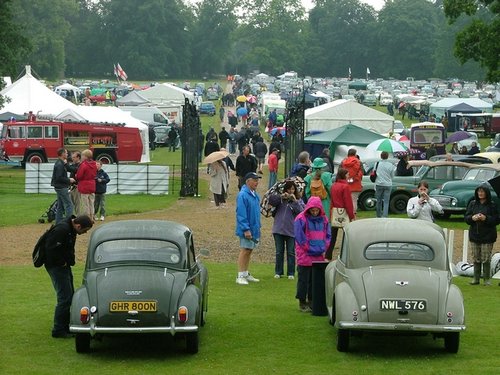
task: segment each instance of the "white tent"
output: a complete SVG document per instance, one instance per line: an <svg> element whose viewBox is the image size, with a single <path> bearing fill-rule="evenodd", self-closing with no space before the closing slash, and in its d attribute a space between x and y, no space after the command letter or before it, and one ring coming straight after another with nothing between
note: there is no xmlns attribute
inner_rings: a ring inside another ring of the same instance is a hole
<svg viewBox="0 0 500 375"><path fill-rule="evenodd" d="M55 93L61 96L65 96L67 97L67 92L72 92L72 95L75 100L78 100L80 93L81 95L81 90L77 87L68 83L66 83L56 87L54 90ZM62 95L60 94L65 93L66 95Z"/></svg>
<svg viewBox="0 0 500 375"><path fill-rule="evenodd" d="M141 162L150 162L149 147L149 135L148 126L144 124L129 114L115 107L99 106L74 106L74 108L65 110L58 114L54 119L59 120L89 121L93 123L124 123L126 127L130 127L139 128L143 147Z"/></svg>
<svg viewBox="0 0 500 375"><path fill-rule="evenodd" d="M381 134L390 133L393 129L394 118L377 110L365 106L351 100L341 99L312 108L306 109L305 114L305 131L318 130L325 131L341 127L349 123L355 124L361 127Z"/></svg>
<svg viewBox="0 0 500 375"><path fill-rule="evenodd" d="M430 113L434 113L437 118L444 116L447 109L461 103L464 103L480 110L483 112L492 112L493 105L489 103L478 98L444 98L430 105Z"/></svg>
<svg viewBox="0 0 500 375"><path fill-rule="evenodd" d="M66 109L76 108L76 105L58 95L43 84L31 75L31 67L26 65L26 74L11 85L4 88L0 93L4 97L10 98L10 102L6 103L4 107L0 109L0 113L10 112L15 114L22 115L31 111L36 115L42 114L45 115L55 115Z"/></svg>
<svg viewBox="0 0 500 375"><path fill-rule="evenodd" d="M185 98L187 98L191 101L195 100L194 99L194 94L189 91L183 89L173 85L167 83L163 83L141 91L140 93L142 97L150 101L153 105L164 104L184 104Z"/></svg>

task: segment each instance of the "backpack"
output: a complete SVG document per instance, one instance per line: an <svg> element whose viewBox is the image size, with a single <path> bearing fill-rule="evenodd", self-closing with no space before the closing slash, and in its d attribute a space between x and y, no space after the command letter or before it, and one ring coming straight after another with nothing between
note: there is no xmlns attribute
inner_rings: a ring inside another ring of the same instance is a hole
<svg viewBox="0 0 500 375"><path fill-rule="evenodd" d="M56 225L53 225L40 237L35 245L35 246L32 253L32 259L34 267L37 268L41 267L45 263L46 259L45 248L46 240L49 234L55 226Z"/></svg>
<svg viewBox="0 0 500 375"><path fill-rule="evenodd" d="M310 188L311 196L316 196L323 200L327 197L328 194L324 185L321 179L322 178L316 179L312 178L314 179L311 179Z"/></svg>
<svg viewBox="0 0 500 375"><path fill-rule="evenodd" d="M280 187L279 183L276 183L264 194L261 200L260 206L260 210L261 214L265 217L275 217L276 213L276 207L269 204L269 197L273 194L279 193L279 187Z"/></svg>
<svg viewBox="0 0 500 375"><path fill-rule="evenodd" d="M371 182L375 183L377 176L377 175L376 171L378 167L378 162L377 162L375 167L371 172L369 177Z"/></svg>

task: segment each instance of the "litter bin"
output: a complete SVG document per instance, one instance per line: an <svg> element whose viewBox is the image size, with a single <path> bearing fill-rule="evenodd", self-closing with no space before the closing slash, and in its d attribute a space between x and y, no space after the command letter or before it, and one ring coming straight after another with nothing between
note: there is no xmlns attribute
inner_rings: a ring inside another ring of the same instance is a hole
<svg viewBox="0 0 500 375"><path fill-rule="evenodd" d="M325 290L325 271L329 261L317 261L312 263L312 315L319 316L326 316L328 313L326 305Z"/></svg>

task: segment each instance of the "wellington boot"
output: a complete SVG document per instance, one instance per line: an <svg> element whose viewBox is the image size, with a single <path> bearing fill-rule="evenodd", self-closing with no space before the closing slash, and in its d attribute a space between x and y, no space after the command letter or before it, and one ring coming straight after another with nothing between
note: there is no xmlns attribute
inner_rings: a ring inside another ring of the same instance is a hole
<svg viewBox="0 0 500 375"><path fill-rule="evenodd" d="M490 280L491 272L491 263L489 262L484 262L483 265L483 277L484 285L486 286L490 286L491 284Z"/></svg>
<svg viewBox="0 0 500 375"><path fill-rule="evenodd" d="M473 281L468 284L472 285L477 285L480 283L481 267L481 263L477 263L475 262L473 267L474 267Z"/></svg>

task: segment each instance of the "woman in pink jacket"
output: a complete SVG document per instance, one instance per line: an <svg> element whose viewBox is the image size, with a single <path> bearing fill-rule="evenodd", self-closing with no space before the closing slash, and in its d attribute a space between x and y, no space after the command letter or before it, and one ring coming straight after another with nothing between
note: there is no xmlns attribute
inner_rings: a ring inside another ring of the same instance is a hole
<svg viewBox="0 0 500 375"><path fill-rule="evenodd" d="M294 222L295 245L298 280L296 297L299 301L299 307L302 312L311 312L312 292L312 261L324 261L324 254L329 245L331 237L331 229L320 198L315 196L310 197L304 210L296 218Z"/></svg>
<svg viewBox="0 0 500 375"><path fill-rule="evenodd" d="M94 216L94 205L96 184L97 168L96 162L93 159L93 155L92 151L87 149L81 153L82 159L76 174L76 179L78 183L77 187L81 196L80 201L81 207L80 214L86 214L93 220L95 220Z"/></svg>

